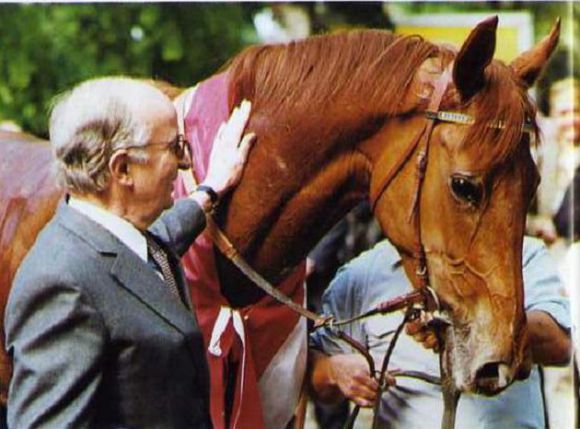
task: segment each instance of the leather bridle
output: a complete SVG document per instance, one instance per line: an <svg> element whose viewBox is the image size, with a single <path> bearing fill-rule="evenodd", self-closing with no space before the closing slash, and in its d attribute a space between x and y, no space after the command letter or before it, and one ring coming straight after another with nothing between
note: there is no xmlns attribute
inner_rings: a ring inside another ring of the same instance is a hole
<svg viewBox="0 0 580 429"><path fill-rule="evenodd" d="M449 112L438 112L444 95L451 81L451 65L443 71L435 83L433 92L425 116L427 123L397 161L387 173L370 198L372 210L375 214L377 204L393 180L407 163L413 153L417 150L416 161L416 179L414 195L408 219L414 222L415 248L413 252L413 257L416 262L415 272L419 291L429 287L429 281L426 257L422 239L420 216L420 199L427 166L429 150L432 132L435 124L441 117L434 113L451 113Z"/></svg>
<svg viewBox="0 0 580 429"><path fill-rule="evenodd" d="M376 371L373 358L363 345L343 332L337 331L336 335L364 356L369 366L370 374L377 379L381 390L375 401L374 408L373 428L378 427L379 410L382 394L382 390L386 388L385 383L390 358L404 325L409 321L419 317L420 312L429 310L434 311L439 310L439 302L437 296L429 285L429 281L426 256L421 236L420 209L420 199L427 166L429 147L432 132L435 124L438 119L438 115L426 114L426 124L382 179L376 191L370 195L371 211L375 213L377 204L393 180L407 163L416 150L416 179L414 195L408 219L414 222L415 246L413 257L416 262L415 272L418 288L410 293L386 302L381 303L375 308L365 313L344 321L334 322L334 326L350 323L375 314L385 314L402 309L406 309L405 315L395 332L383 360L380 371ZM438 112L444 95L451 81L451 65L440 76L435 83L433 93L426 112ZM409 376L421 379L429 383L441 384L441 380L418 371L407 373L401 371L398 376ZM353 428L360 407L355 406L343 428L348 429ZM446 320L440 319L446 324Z"/></svg>
<svg viewBox="0 0 580 429"><path fill-rule="evenodd" d="M476 119L464 113L439 110L446 91L452 81L452 74L453 62L443 72L435 82L433 92L425 114L426 124L399 158L381 180L375 191L371 193L370 200L372 212L376 212L377 204L394 179L407 163L415 151L416 153L416 180L411 208L407 219L413 222L414 234L414 247L411 254L416 263L415 269L416 283L420 291L429 288L429 278L425 250L422 238L420 215L421 215L420 204L421 194L427 166L431 138L434 126L438 122L444 122L465 125L473 125ZM529 118L522 126L522 133L532 133L534 128ZM503 121L487 124L489 128L503 129L506 125ZM381 167L380 159L376 166Z"/></svg>

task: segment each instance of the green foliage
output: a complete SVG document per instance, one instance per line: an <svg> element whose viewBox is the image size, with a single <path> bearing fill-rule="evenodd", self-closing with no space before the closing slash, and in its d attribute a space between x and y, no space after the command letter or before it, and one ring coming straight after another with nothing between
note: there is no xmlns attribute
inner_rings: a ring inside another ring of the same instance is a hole
<svg viewBox="0 0 580 429"><path fill-rule="evenodd" d="M251 19L254 12L268 5L263 3L162 3L0 4L0 120L11 119L22 125L25 130L46 137L46 118L50 100L57 94L86 79L97 76L116 74L162 79L178 85L189 86L214 73L230 58L248 44L257 42ZM300 3L311 15L315 32L326 31L334 26L372 26L382 28L391 28L389 15L398 13L485 12L529 10L533 15L536 41L546 34L558 15L563 18L563 38L561 48L546 75L546 84L570 73L571 64L573 29L577 23L580 4L568 1L562 2L471 1L467 2L394 2L385 4L374 2L357 2Z"/></svg>
<svg viewBox="0 0 580 429"><path fill-rule="evenodd" d="M201 3L86 4L0 4L0 119L12 119L34 134L46 136L46 116L52 97L81 81L96 76L116 74L163 79L179 85L189 86L213 73L232 56L246 45L256 41L251 21L251 13L257 7L250 4Z"/></svg>

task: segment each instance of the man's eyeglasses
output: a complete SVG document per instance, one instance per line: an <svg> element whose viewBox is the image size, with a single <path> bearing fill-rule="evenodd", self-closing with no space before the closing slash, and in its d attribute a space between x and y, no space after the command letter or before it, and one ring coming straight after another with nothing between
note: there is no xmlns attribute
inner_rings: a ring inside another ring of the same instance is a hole
<svg viewBox="0 0 580 429"><path fill-rule="evenodd" d="M164 149L168 149L172 151L176 156L180 160L184 158L186 150L187 141L184 135L178 134L176 138L170 142L158 143L149 143L145 145L136 146L138 145L127 146L122 149L143 149L148 147L159 146L164 146Z"/></svg>

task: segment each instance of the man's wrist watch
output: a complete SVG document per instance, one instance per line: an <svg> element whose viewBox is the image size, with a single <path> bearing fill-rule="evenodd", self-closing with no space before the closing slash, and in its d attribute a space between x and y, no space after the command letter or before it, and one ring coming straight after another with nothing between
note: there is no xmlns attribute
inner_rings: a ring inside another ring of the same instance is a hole
<svg viewBox="0 0 580 429"><path fill-rule="evenodd" d="M207 185L202 185L197 186L194 192L203 192L207 194L209 198L211 203L212 209L216 206L219 200L219 197L216 191L211 187Z"/></svg>

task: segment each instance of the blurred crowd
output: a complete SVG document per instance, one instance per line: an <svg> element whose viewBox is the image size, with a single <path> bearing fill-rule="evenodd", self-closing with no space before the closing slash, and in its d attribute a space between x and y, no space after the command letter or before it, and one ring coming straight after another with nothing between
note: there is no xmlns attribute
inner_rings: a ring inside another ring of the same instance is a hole
<svg viewBox="0 0 580 429"><path fill-rule="evenodd" d="M553 409L558 405L550 406L551 398L569 398L571 406L566 408L570 411L563 421L557 420L565 413L553 412L549 416L552 427L569 427L569 420L580 421L578 414L578 357L580 350L580 336L577 328L580 322L580 272L578 266L580 259L579 225L580 217L578 190L580 186L579 170L580 156L580 79L569 77L551 84L549 95L549 116L539 118L543 143L536 148L536 160L541 176L541 180L535 202L530 211L527 224L527 234L542 238L548 247L558 267L565 289L561 293L570 297L574 329L573 336L575 347L575 362L571 367L545 370L545 390L548 394L548 410ZM576 415L572 417L573 409Z"/></svg>
<svg viewBox="0 0 580 429"><path fill-rule="evenodd" d="M576 194L579 185L580 139L580 79L570 77L554 83L550 88L549 105L549 115L538 119L544 142L536 148L536 160L541 176L541 182L538 188L536 199L528 217L527 234L542 238L551 250L559 268L566 287L566 293L574 300L574 319L578 322L577 290L579 281L577 263L579 259L579 227L580 217L578 208L579 200Z"/></svg>
<svg viewBox="0 0 580 429"><path fill-rule="evenodd" d="M529 217L528 226L528 233L542 238L549 245L553 245L562 239L569 245L578 240L577 218L573 218L573 184L578 175L580 140L579 94L580 80L573 78L567 78L553 84L550 89L550 101L549 116L540 118L539 122L543 138L543 144L536 149L537 162L542 179L537 194L536 202Z"/></svg>

